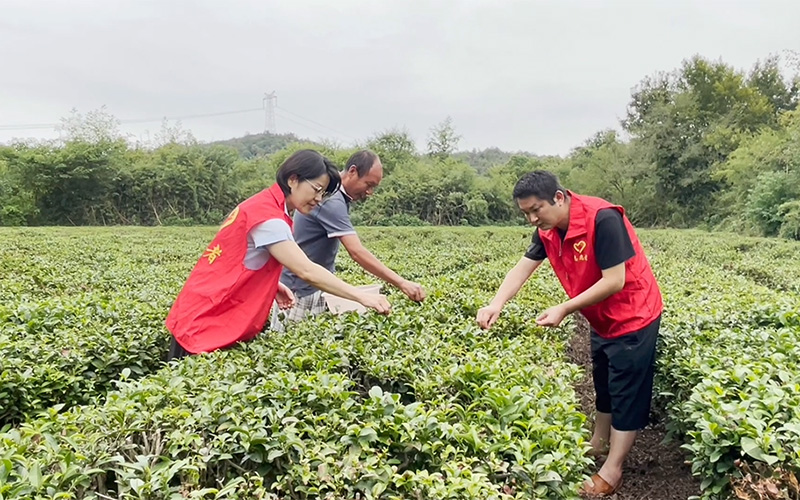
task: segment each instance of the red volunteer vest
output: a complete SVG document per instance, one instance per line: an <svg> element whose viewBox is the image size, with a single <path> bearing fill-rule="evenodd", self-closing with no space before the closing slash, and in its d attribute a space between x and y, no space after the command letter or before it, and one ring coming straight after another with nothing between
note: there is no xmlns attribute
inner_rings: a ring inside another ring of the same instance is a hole
<svg viewBox="0 0 800 500"><path fill-rule="evenodd" d="M569 227L563 243L556 228L538 231L553 269L569 297L574 298L595 284L602 276L602 272L596 261L594 250L596 214L600 209L615 208L622 214L628 234L636 255L625 263L625 283L623 289L594 305L580 310L598 335L605 338L615 338L642 329L659 317L663 309L662 297L648 260L632 225L624 213L624 209L599 198L569 193L571 197Z"/></svg>
<svg viewBox="0 0 800 500"><path fill-rule="evenodd" d="M192 353L210 352L239 342L252 340L264 327L276 294L282 266L276 259L270 258L260 270L249 270L244 265L244 259L247 249L247 235L252 228L270 219L282 219L292 227L292 219L285 213L285 197L279 185L275 184L240 203L229 215L212 241L195 266L172 306L166 321L166 326L183 348Z"/></svg>

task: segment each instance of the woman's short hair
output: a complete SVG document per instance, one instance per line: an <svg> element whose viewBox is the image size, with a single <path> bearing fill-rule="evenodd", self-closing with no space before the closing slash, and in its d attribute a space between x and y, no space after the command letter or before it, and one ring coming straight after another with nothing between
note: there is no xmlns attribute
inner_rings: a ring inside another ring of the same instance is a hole
<svg viewBox="0 0 800 500"><path fill-rule="evenodd" d="M318 152L310 149L303 149L295 152L284 161L278 169L276 175L276 180L285 195L288 195L291 191L288 182L291 177L295 175L298 181L315 179L325 174L329 175L330 181L325 191L326 195L334 194L339 188L341 181L338 169L333 162Z"/></svg>

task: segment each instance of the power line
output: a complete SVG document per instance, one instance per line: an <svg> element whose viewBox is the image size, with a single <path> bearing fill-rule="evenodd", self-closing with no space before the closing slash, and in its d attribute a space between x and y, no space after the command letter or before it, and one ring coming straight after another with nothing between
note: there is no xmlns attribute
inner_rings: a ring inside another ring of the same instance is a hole
<svg viewBox="0 0 800 500"><path fill-rule="evenodd" d="M312 126L284 115L280 115L282 119L288 120L307 129L318 133L324 135L330 135L330 132L324 130L318 127Z"/></svg>
<svg viewBox="0 0 800 500"><path fill-rule="evenodd" d="M183 120L259 112L267 112L267 128L271 128L270 132L275 133L274 117L276 112L280 112L282 118L321 134L326 135L332 132L337 135L358 141L358 138L346 133L323 124L277 105L274 93L265 95L263 107L235 110L174 116L167 116L148 118L135 118L118 120L118 124L135 124L159 122L166 120L171 121ZM12 124L0 125L0 131L11 131L45 129L54 129L62 126L63 122L56 123L44 123ZM285 115L293 115L296 119Z"/></svg>
<svg viewBox="0 0 800 500"><path fill-rule="evenodd" d="M44 129L50 129L55 127L59 124L18 124L14 125L0 125L0 130L21 130Z"/></svg>
<svg viewBox="0 0 800 500"><path fill-rule="evenodd" d="M219 116L228 115L249 113L259 111L257 112L263 111L263 108L252 108L248 109L229 111L189 115L173 117L167 117L147 119L125 120L119 121L124 124L129 123L143 123L167 120L171 120L175 121L178 120L199 118Z"/></svg>
<svg viewBox="0 0 800 500"><path fill-rule="evenodd" d="M343 136L356 140L359 139L348 134L332 128L310 119L288 110L282 107L276 105L276 108L280 110L290 114L296 117L309 122L323 128Z"/></svg>
<svg viewBox="0 0 800 500"><path fill-rule="evenodd" d="M164 120L173 121L200 118L257 112L263 111L263 108L255 108L227 111L186 115L169 117L165 116L157 118L150 118L128 119L119 120L119 124L132 124L143 123L160 122ZM62 125L62 121L58 123L40 124L22 124L0 125L0 130L29 130L36 129L55 128Z"/></svg>

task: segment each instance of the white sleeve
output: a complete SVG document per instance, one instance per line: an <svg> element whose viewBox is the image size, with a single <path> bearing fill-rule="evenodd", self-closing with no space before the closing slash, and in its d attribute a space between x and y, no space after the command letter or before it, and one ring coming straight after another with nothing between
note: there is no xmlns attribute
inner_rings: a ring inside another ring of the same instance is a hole
<svg viewBox="0 0 800 500"><path fill-rule="evenodd" d="M251 229L250 234L255 248L267 248L273 244L284 241L294 241L291 229L285 221L280 219L270 219L258 225Z"/></svg>

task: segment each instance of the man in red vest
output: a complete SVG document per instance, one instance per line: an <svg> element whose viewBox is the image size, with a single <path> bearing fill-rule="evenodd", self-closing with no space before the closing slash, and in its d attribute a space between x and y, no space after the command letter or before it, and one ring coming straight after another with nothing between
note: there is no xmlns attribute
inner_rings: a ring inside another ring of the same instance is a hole
<svg viewBox="0 0 800 500"><path fill-rule="evenodd" d="M591 345L596 403L595 427L591 441L593 456L600 456L607 451L608 456L602 467L582 488L582 494L605 496L614 494L622 484L622 465L634 443L637 432L648 424L650 410L656 346L663 304L659 288L635 231L622 208L599 198L575 194L563 188L554 174L546 171L536 171L524 175L515 186L512 196L531 224L536 227L529 250L508 273L490 304L478 311L477 321L482 328L488 329L496 322L505 303L515 296L525 282L547 257L569 300L545 310L536 320L539 326L557 327L567 315L580 311L591 325Z"/></svg>

